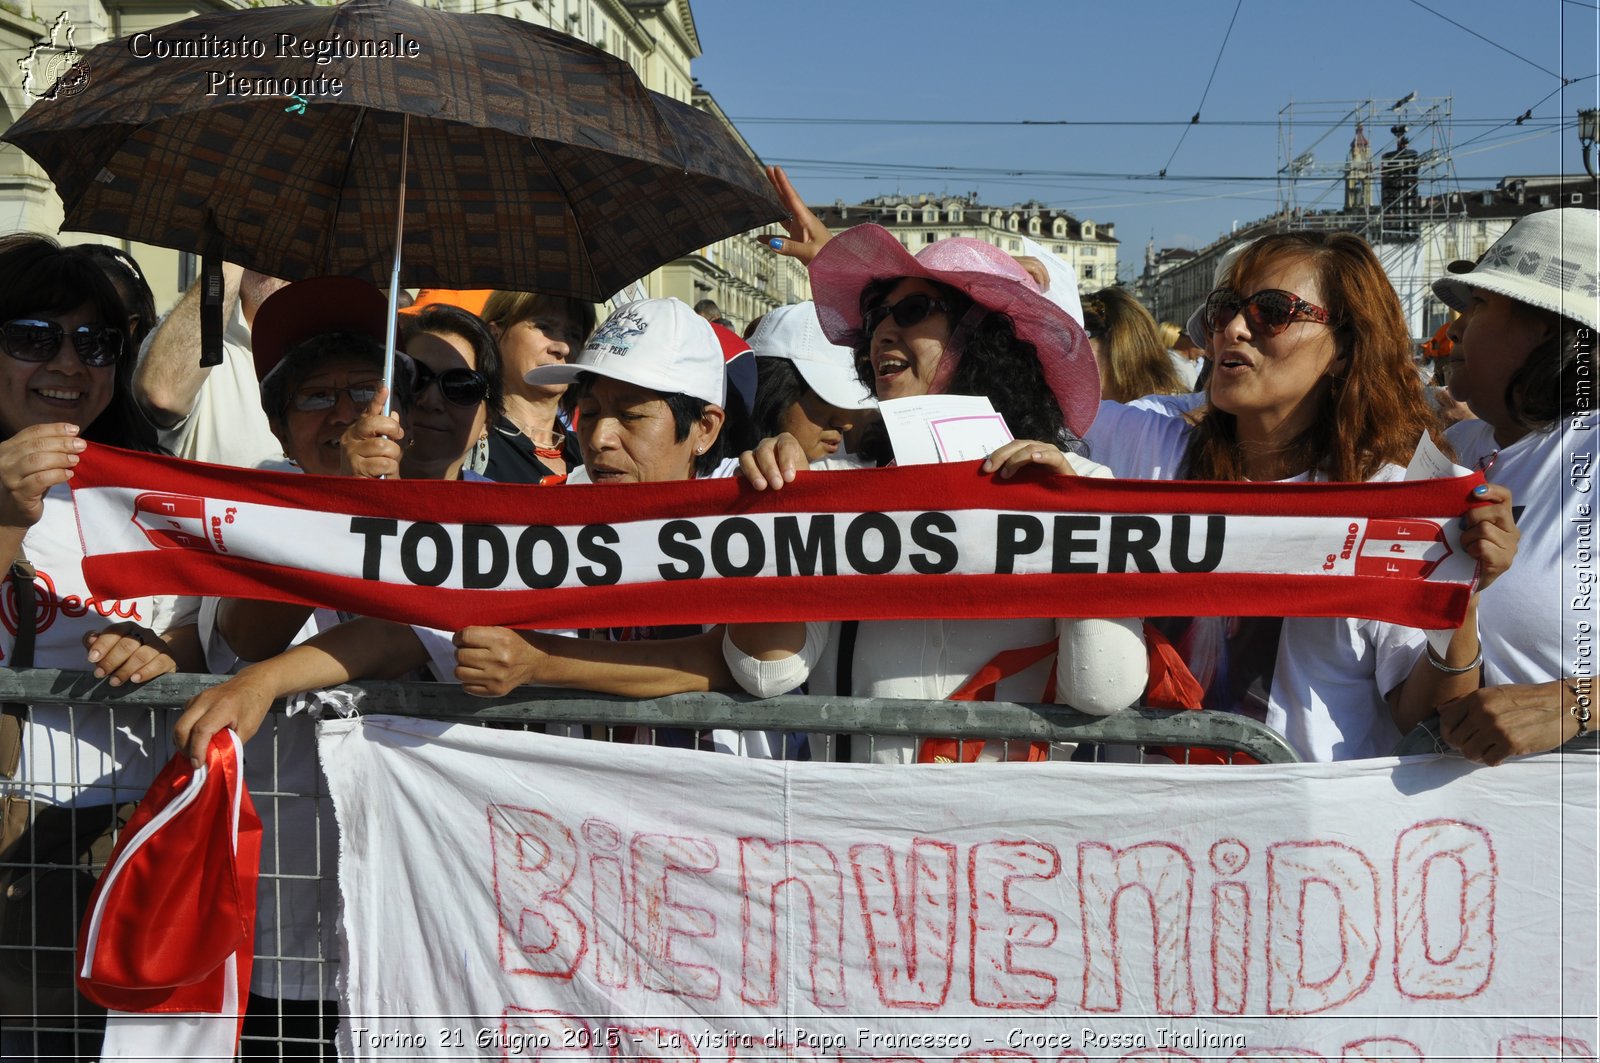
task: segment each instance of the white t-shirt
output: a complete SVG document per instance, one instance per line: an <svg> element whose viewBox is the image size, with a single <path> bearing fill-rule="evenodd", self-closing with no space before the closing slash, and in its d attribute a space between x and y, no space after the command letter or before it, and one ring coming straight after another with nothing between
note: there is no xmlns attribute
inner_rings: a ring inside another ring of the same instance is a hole
<svg viewBox="0 0 1600 1063"><path fill-rule="evenodd" d="M1185 626L1157 623L1173 641L1206 692L1204 707L1249 715L1284 735L1304 760L1329 761L1387 756L1401 738L1384 695L1401 684L1423 651L1424 635L1416 629L1360 618L1196 618ZM1091 455L1126 478L1179 479L1192 428L1184 420L1104 401L1089 435ZM1404 468L1390 464L1368 482L1386 482L1404 479ZM1282 482L1304 482L1310 478L1304 474Z"/></svg>
<svg viewBox="0 0 1600 1063"><path fill-rule="evenodd" d="M89 807L139 799L174 751L171 741L172 710L113 706L100 703L81 705L42 704L31 706L24 727L19 769L14 781L0 780L0 789L48 803ZM69 487L62 483L46 492L41 520L24 535L23 550L37 570L34 667L91 670L82 639L87 633L127 620L161 633L194 621L199 601L191 597L149 596L105 602L93 598L82 572L82 547ZM0 597L0 605L8 614L0 628L0 661L10 665L16 622L14 597L8 586Z"/></svg>
<svg viewBox="0 0 1600 1063"><path fill-rule="evenodd" d="M224 335L222 364L212 367L199 390L190 414L172 428L158 431L160 442L177 457L251 469L269 461L285 461L281 445L271 431L262 404L252 353L250 331L240 307L236 306ZM201 353L197 350L192 354L197 360Z"/></svg>
<svg viewBox="0 0 1600 1063"><path fill-rule="evenodd" d="M1205 403L1207 399L1205 392L1191 392L1174 395L1149 395L1134 400L1127 404L1130 408L1149 411L1172 417L1182 417Z"/></svg>
<svg viewBox="0 0 1600 1063"><path fill-rule="evenodd" d="M1059 656L1056 690L1045 689L1054 656L996 682L994 701L1058 702L1083 706L1091 696L1105 712L1135 704L1144 691L1147 663L1139 620L1064 619L948 620L866 621L858 623L848 696L929 700L946 699L1000 652L1056 642ZM834 695L838 690L842 623L806 622L806 642L799 654L801 669L788 671L789 676L806 681L812 695ZM909 763L917 760L918 738L893 736L852 741L851 759L879 763ZM746 681L753 669L738 667L737 660L754 661L725 640L724 650L741 685L753 695L781 693ZM1019 758L1028 743L990 742L983 748L983 760ZM832 736L813 734L811 740L813 759L832 759Z"/></svg>
<svg viewBox="0 0 1600 1063"><path fill-rule="evenodd" d="M1192 361L1176 350L1168 349L1166 353L1173 368L1181 383L1189 389L1193 389L1203 365L1203 359L1197 359Z"/></svg>
<svg viewBox="0 0 1600 1063"><path fill-rule="evenodd" d="M1480 595L1478 615L1486 685L1545 683L1566 677L1595 674L1596 607L1595 522L1598 500L1594 489L1597 423L1600 416L1593 414L1563 420L1560 426L1545 432L1532 432L1501 450L1494 440L1492 427L1481 420L1465 420L1445 432L1462 465L1476 468L1490 454L1498 453L1485 478L1510 490L1520 538L1513 565Z"/></svg>
<svg viewBox="0 0 1600 1063"><path fill-rule="evenodd" d="M1191 427L1181 418L1104 399L1099 405L1097 415L1085 437L1091 459L1109 468L1116 478L1180 480Z"/></svg>
<svg viewBox="0 0 1600 1063"><path fill-rule="evenodd" d="M851 660L849 696L929 700L946 699L1000 652L1055 642L1057 654L997 681L995 701L1060 702L1103 714L1135 704L1144 691L1148 664L1139 619L1059 619L1042 618L993 620L860 621ZM812 694L830 695L838 692L842 623L807 622L805 643L796 660L760 663L724 639L724 653L738 683L754 696L772 696L804 680ZM917 759L917 738L879 736L851 742L852 760L907 764ZM1020 757L1028 743L986 743L982 760ZM1077 455L1066 455L1079 475L1107 478L1110 471ZM813 757L832 760L832 737L812 735ZM1053 662L1057 667L1056 690L1045 689Z"/></svg>

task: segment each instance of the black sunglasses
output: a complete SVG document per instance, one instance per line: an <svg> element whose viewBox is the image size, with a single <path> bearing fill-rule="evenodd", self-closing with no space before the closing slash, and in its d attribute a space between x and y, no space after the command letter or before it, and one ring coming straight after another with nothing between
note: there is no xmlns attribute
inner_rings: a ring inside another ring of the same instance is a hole
<svg viewBox="0 0 1600 1063"><path fill-rule="evenodd" d="M414 361L413 376L413 386L414 398L419 397L437 380L443 398L456 405L467 407L475 406L483 402L488 394L489 382L484 374L467 368L453 368L437 373L420 361Z"/></svg>
<svg viewBox="0 0 1600 1063"><path fill-rule="evenodd" d="M924 293L914 293L903 298L894 304L880 303L866 310L863 315L863 334L869 339L883 321L892 316L896 324L905 329L923 321L933 312L949 312L951 307L944 299Z"/></svg>
<svg viewBox="0 0 1600 1063"><path fill-rule="evenodd" d="M107 326L80 326L69 333L58 323L37 319L17 319L0 326L0 334L8 356L23 362L42 363L51 361L59 350L64 337L70 335L78 357L86 367L100 368L113 365L121 355L123 347L123 334L117 329Z"/></svg>
<svg viewBox="0 0 1600 1063"><path fill-rule="evenodd" d="M346 394L358 411L363 410L372 402L380 388L379 384L373 383L339 388L326 387L302 389L293 394L290 401L293 409L300 412L318 412L333 408L336 404L340 393Z"/></svg>
<svg viewBox="0 0 1600 1063"><path fill-rule="evenodd" d="M1277 289L1264 289L1244 298L1230 288L1217 288L1209 294L1205 303L1204 324L1209 332L1218 332L1236 316L1242 313L1252 332L1269 337L1282 333L1293 321L1300 320L1327 324L1331 315L1323 308L1310 303L1294 293Z"/></svg>

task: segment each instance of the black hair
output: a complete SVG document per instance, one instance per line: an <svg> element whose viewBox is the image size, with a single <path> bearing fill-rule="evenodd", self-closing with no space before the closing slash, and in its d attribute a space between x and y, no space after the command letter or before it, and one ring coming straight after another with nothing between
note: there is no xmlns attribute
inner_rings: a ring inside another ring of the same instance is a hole
<svg viewBox="0 0 1600 1063"><path fill-rule="evenodd" d="M1012 319L1004 312L989 310L973 325L965 320L975 301L959 290L935 281L928 281L949 307L948 316L953 331L962 329L967 334L960 342L960 359L947 387L950 394L987 397L1015 438L1048 441L1075 452L1083 450L1082 442L1066 426L1063 413L1047 382L1034 344L1017 336ZM868 283L861 292L860 305L863 312L881 304L901 278L885 278ZM876 393L870 358L871 336L860 336L854 348L858 376L868 389Z"/></svg>
<svg viewBox="0 0 1600 1063"><path fill-rule="evenodd" d="M1504 397L1505 411L1518 426L1531 431L1545 431L1555 426L1558 422L1593 410L1595 392L1594 331L1565 316L1512 299L1514 311L1526 319L1548 323L1552 336L1533 349L1508 381Z"/></svg>
<svg viewBox="0 0 1600 1063"><path fill-rule="evenodd" d="M114 387L109 404L90 424L81 426L82 439L140 451L165 453L158 440L156 430L136 404L132 380L136 357L128 327L128 313L120 295L99 262L79 249L65 248L47 235L19 232L0 238L0 322L31 314L69 314L88 303L106 326L117 329L124 348L114 367Z"/></svg>
<svg viewBox="0 0 1600 1063"><path fill-rule="evenodd" d="M131 331L133 352L136 356L145 339L156 325L157 319L154 296L141 268L128 253L101 243L85 243L76 245L68 249L83 252L96 261L110 276L129 316L136 316L139 322Z"/></svg>
<svg viewBox="0 0 1600 1063"><path fill-rule="evenodd" d="M384 346L366 332L336 331L317 335L292 347L261 383L261 402L269 420L280 424L286 421L291 397L305 379L321 365L330 361L343 359L370 364L373 369L381 372L384 361ZM409 408L411 397L411 375L400 363L394 376L392 407L399 412Z"/></svg>
<svg viewBox="0 0 1600 1063"><path fill-rule="evenodd" d="M757 361L758 383L752 416L753 427L759 439L774 437L781 431L780 422L787 411L806 396L811 390L793 362L787 358L773 357L759 357Z"/></svg>
<svg viewBox="0 0 1600 1063"><path fill-rule="evenodd" d="M712 404L702 399L682 393L653 392L666 403L674 421L674 441L681 443L687 439L691 430ZM693 474L697 478L708 476L724 461L728 451L726 432L729 418L725 416L723 427L705 453L694 456ZM562 405L570 414L581 399L589 394L598 378L597 374L587 371L580 373L562 396Z"/></svg>
<svg viewBox="0 0 1600 1063"><path fill-rule="evenodd" d="M489 424L493 425L504 414L504 385L501 354L495 338L481 318L461 308L446 304L432 304L404 322L403 343L422 333L443 333L458 336L468 341L474 352L475 369L486 377L489 387L485 399Z"/></svg>

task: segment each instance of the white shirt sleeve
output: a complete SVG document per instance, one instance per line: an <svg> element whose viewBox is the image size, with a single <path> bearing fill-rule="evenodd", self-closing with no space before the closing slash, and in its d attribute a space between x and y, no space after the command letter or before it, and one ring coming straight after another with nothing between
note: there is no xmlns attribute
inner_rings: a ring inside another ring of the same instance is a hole
<svg viewBox="0 0 1600 1063"><path fill-rule="evenodd" d="M1058 620L1058 650L1055 699L1087 714L1101 716L1117 712L1138 702L1145 691L1148 674L1148 658L1143 635L1143 620L1136 618Z"/></svg>
<svg viewBox="0 0 1600 1063"><path fill-rule="evenodd" d="M1114 475L1121 478L1180 480L1191 428L1182 417L1165 415L1107 400L1100 403L1096 418L1085 436L1091 458L1110 467Z"/></svg>
<svg viewBox="0 0 1600 1063"><path fill-rule="evenodd" d="M738 685L752 696L763 698L789 693L806 681L826 650L830 632L830 622L807 621L804 645L799 652L773 661L762 661L746 653L734 644L725 628L722 646L724 658Z"/></svg>
<svg viewBox="0 0 1600 1063"><path fill-rule="evenodd" d="M1426 638L1422 630L1378 621L1361 621L1363 625L1370 624L1372 629L1370 633L1375 649L1375 679L1379 695L1386 699L1391 692L1405 681L1425 650Z"/></svg>

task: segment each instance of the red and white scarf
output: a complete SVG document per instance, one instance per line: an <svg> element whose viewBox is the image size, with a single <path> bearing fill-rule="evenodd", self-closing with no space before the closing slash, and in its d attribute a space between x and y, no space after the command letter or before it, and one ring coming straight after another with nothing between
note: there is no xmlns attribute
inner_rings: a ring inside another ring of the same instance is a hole
<svg viewBox="0 0 1600 1063"><path fill-rule="evenodd" d="M1474 565L1461 549L1457 523L1481 477L1384 484L1265 484L1164 482L1025 475L1004 483L979 473L976 463L802 475L780 492L758 492L738 480L562 487L326 478L222 468L91 446L72 479L89 585L104 597L176 593L294 601L449 630L472 624L547 628L793 620L1149 616L1351 616L1436 628L1458 624L1474 579Z"/></svg>

